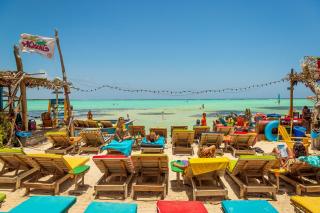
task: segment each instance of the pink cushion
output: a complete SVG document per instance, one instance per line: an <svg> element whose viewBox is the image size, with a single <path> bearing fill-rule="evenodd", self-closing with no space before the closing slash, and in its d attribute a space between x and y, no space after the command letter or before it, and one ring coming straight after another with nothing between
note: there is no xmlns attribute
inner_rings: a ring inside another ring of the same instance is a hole
<svg viewBox="0 0 320 213"><path fill-rule="evenodd" d="M116 159L128 158L124 155L97 155L92 157L94 158L92 159L103 159L118 158Z"/></svg>
<svg viewBox="0 0 320 213"><path fill-rule="evenodd" d="M208 213L207 209L205 207L202 202L196 201L171 201L159 200L158 202L157 200L157 205L158 213Z"/></svg>

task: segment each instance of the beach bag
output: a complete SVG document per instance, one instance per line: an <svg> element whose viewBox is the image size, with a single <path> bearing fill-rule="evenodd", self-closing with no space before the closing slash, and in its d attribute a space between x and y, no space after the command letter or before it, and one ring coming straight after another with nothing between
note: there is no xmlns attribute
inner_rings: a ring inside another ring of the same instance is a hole
<svg viewBox="0 0 320 213"><path fill-rule="evenodd" d="M307 155L306 150L303 144L304 143L298 142L296 142L293 147L293 151L296 158L300 157L301 156L305 156Z"/></svg>

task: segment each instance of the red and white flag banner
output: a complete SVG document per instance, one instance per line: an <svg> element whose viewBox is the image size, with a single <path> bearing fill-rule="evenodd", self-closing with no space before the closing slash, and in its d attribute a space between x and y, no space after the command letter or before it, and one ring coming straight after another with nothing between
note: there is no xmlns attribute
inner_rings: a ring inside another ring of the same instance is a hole
<svg viewBox="0 0 320 213"><path fill-rule="evenodd" d="M29 52L33 53L34 52L45 56L48 58L52 58L54 53L54 47L55 39L53 38L45 37L34 35L26 34L24 33L20 35L20 38L19 45L22 52Z"/></svg>

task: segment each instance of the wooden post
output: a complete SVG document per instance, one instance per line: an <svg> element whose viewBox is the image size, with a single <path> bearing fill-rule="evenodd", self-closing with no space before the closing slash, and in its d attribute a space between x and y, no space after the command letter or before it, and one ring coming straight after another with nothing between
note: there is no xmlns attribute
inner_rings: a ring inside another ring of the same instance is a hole
<svg viewBox="0 0 320 213"><path fill-rule="evenodd" d="M293 103L294 87L294 81L293 77L294 71L295 70L291 69L290 76L290 106L289 110L290 122L290 136L292 136L292 132L293 120Z"/></svg>
<svg viewBox="0 0 320 213"><path fill-rule="evenodd" d="M55 38L59 54L61 65L62 72L64 84L64 90L65 98L67 109L67 120L66 124L67 128L67 133L68 131L69 136L73 136L74 133L72 124L70 125L71 119L71 108L69 96L70 90L67 79L64 63L63 57L60 45L60 43L57 30L55 30ZM68 127L70 126L70 129Z"/></svg>
<svg viewBox="0 0 320 213"><path fill-rule="evenodd" d="M28 131L28 126L27 107L27 102L26 87L24 79L20 82L20 88L21 102L21 106L22 124L22 130L27 131ZM19 72L23 72L23 66L21 58L19 53L19 49L18 46L14 45L14 54L16 62L17 70Z"/></svg>
<svg viewBox="0 0 320 213"><path fill-rule="evenodd" d="M0 87L0 111L4 110L3 109L3 87Z"/></svg>

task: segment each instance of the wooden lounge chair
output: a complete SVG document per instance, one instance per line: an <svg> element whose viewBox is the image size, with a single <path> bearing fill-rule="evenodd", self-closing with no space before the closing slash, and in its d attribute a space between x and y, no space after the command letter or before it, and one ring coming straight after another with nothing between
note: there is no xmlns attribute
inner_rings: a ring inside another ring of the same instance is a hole
<svg viewBox="0 0 320 213"><path fill-rule="evenodd" d="M185 175L186 180L190 180L192 185L193 191L193 200L200 196L222 196L226 199L228 199L228 192L226 187L219 177L224 176L227 167L229 163L229 158L193 158L189 160L189 165L186 170Z"/></svg>
<svg viewBox="0 0 320 213"><path fill-rule="evenodd" d="M13 184L15 184L14 190L20 188L22 181L29 177L33 174L38 170L38 168L37 164L28 157L26 155L23 151L22 149L14 148L1 148L0 151L0 160L2 163L2 168L0 172L0 183Z"/></svg>
<svg viewBox="0 0 320 213"><path fill-rule="evenodd" d="M214 145L216 148L216 153L221 154L223 154L223 150L220 148L222 143L223 143L223 136L225 136L221 133L203 133L202 135L199 143L199 147L205 146L209 146L207 147Z"/></svg>
<svg viewBox="0 0 320 213"><path fill-rule="evenodd" d="M167 142L167 128L150 128L149 131L150 133L153 132L160 136L164 137L165 139L166 144Z"/></svg>
<svg viewBox="0 0 320 213"><path fill-rule="evenodd" d="M288 173L281 175L280 174L280 178L294 187L295 187L296 193L297 195L301 195L303 191L304 192L320 192L320 168L317 168L310 165L304 162L296 162L291 165L290 166Z"/></svg>
<svg viewBox="0 0 320 213"><path fill-rule="evenodd" d="M165 138L161 136L155 141L154 142L150 142L149 135L148 135L142 139L141 144L141 153L163 153L164 151L165 142Z"/></svg>
<svg viewBox="0 0 320 213"><path fill-rule="evenodd" d="M232 134L228 146L226 143L226 147L230 149L231 149L232 153L233 156L240 155L253 155L256 153L253 147L255 144L257 135L254 133L249 133L245 134Z"/></svg>
<svg viewBox="0 0 320 213"><path fill-rule="evenodd" d="M244 198L247 193L269 193L273 196L271 197L276 200L276 190L277 190L276 186L271 183L267 178L267 174L274 164L276 160L275 156L269 156L267 155L263 156L241 155L237 161L231 161L227 170L227 173L232 179L240 188L240 198Z"/></svg>
<svg viewBox="0 0 320 213"><path fill-rule="evenodd" d="M53 146L46 150L45 151L46 153L61 154L66 154L71 151L74 151L75 147L81 138L79 137L68 137L67 133L65 132L49 132L46 134L47 140L48 138L50 142L51 140L52 145Z"/></svg>
<svg viewBox="0 0 320 213"><path fill-rule="evenodd" d="M124 199L126 199L128 194L128 186L130 183L133 176L133 166L130 158L123 155L118 155L114 156L110 155L99 155L97 156L93 156L93 160L96 165L103 174L103 175L98 181L94 187L95 192L95 196L98 197L100 192L108 192L119 191L124 193Z"/></svg>
<svg viewBox="0 0 320 213"><path fill-rule="evenodd" d="M210 127L208 126L194 126L193 129L195 133L194 134L194 139L195 141L199 141L201 137L202 134L206 132L209 132L210 131Z"/></svg>
<svg viewBox="0 0 320 213"><path fill-rule="evenodd" d="M179 129L182 130L187 130L188 128L188 126L171 126L171 133L170 137L172 137L173 130L174 131Z"/></svg>
<svg viewBox="0 0 320 213"><path fill-rule="evenodd" d="M282 139L278 141L282 141L286 143L288 147L292 149L293 150L294 143L298 141L302 141L303 144L305 148L307 153L308 153L309 147L311 143L311 138L307 137L290 137L290 136L287 131L285 127L281 125L278 126L278 132L280 136L281 134Z"/></svg>
<svg viewBox="0 0 320 213"><path fill-rule="evenodd" d="M41 114L42 123L42 127L43 129L46 128L53 128L54 123L51 117L50 112L45 112Z"/></svg>
<svg viewBox="0 0 320 213"><path fill-rule="evenodd" d="M319 202L320 204L320 197L302 196L292 196L290 199L292 205L294 206L295 212L300 213L320 213Z"/></svg>
<svg viewBox="0 0 320 213"><path fill-rule="evenodd" d="M87 120L88 127L91 128L99 128L99 124L98 121L91 120Z"/></svg>
<svg viewBox="0 0 320 213"><path fill-rule="evenodd" d="M107 143L111 138L105 139L102 134L101 130L97 129L92 129L94 130L82 130L80 133L81 138L82 136L82 141L85 143L79 149L79 153L84 152L95 152L99 153L100 152L102 147L106 145Z"/></svg>
<svg viewBox="0 0 320 213"><path fill-rule="evenodd" d="M100 123L103 129L104 128L109 128L113 127L113 125L111 121L100 121Z"/></svg>
<svg viewBox="0 0 320 213"><path fill-rule="evenodd" d="M131 157L134 167L136 174L135 179L132 185L132 196L135 200L137 192L161 192L163 199L168 192L168 174L169 176L168 167L168 162L169 160L167 155L163 154L139 154L133 155Z"/></svg>
<svg viewBox="0 0 320 213"><path fill-rule="evenodd" d="M194 140L194 131L192 130L176 130L173 132L172 139L172 153L175 154L188 154L193 155L193 149L192 145Z"/></svg>
<svg viewBox="0 0 320 213"><path fill-rule="evenodd" d="M79 180L83 186L84 182L84 176L88 171L90 167L84 164L90 159L86 157L70 157L54 154L28 154L27 156L37 163L39 168L32 178L28 180L23 183L23 187L26 188L26 195L28 195L31 189L40 189L53 191L54 196L55 195L59 194L60 189L60 185L66 181L70 178L74 178L75 190L78 190Z"/></svg>
<svg viewBox="0 0 320 213"><path fill-rule="evenodd" d="M230 135L233 134L234 131L234 127L230 126L217 126L217 131L215 132L222 133L226 136L226 135Z"/></svg>

